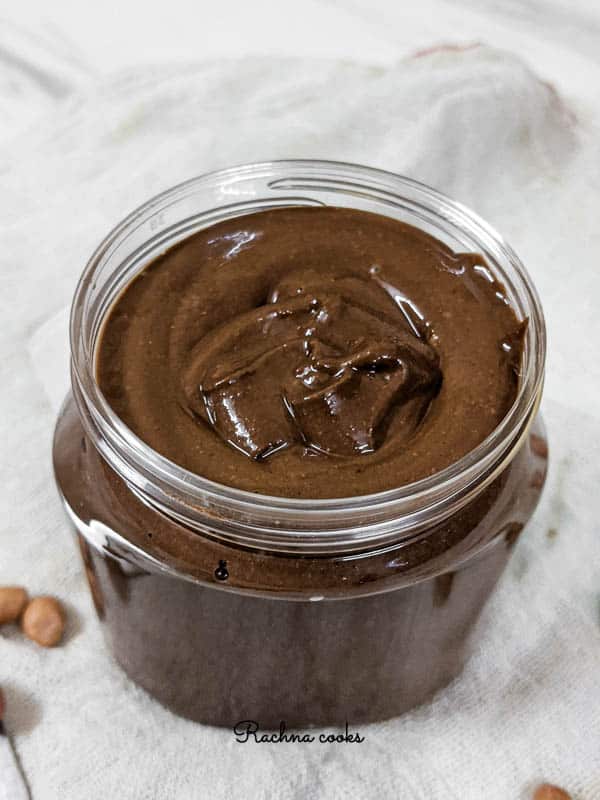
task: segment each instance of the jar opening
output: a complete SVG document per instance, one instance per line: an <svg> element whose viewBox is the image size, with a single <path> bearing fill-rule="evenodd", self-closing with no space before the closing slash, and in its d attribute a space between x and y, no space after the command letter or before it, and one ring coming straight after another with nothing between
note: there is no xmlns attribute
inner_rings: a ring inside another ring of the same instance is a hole
<svg viewBox="0 0 600 800"><path fill-rule="evenodd" d="M536 411L541 392L545 354L545 329L540 303L529 276L515 253L487 223L458 203L419 183L391 173L355 165L322 161L274 161L231 168L192 179L157 196L132 213L110 233L93 254L76 289L71 316L72 384L84 426L103 457L141 499L190 527L250 547L265 547L292 552L332 552L382 545L411 534L463 505L504 467L518 447ZM271 208L297 205L339 205L373 211L416 225L457 251L478 251L501 282L518 317L528 320L517 398L502 421L486 439L457 462L427 478L376 494L313 500L254 494L211 481L178 466L146 445L116 416L97 385L94 365L97 341L104 321L118 294L150 260L193 232L225 219Z"/></svg>

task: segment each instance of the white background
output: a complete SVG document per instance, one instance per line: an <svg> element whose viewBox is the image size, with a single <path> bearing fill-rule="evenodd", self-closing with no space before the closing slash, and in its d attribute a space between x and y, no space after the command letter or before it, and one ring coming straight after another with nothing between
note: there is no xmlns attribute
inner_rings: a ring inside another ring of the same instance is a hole
<svg viewBox="0 0 600 800"><path fill-rule="evenodd" d="M483 42L511 50L560 86L587 98L597 99L597 83L591 80L592 70L600 69L600 5L594 0L413 0L253 0L163 0L159 2L122 1L84 2L77 0L22 0L4 3L0 5L0 57L5 63L60 74L75 82L88 76L109 74L123 68L161 62L191 62L218 57L239 57L247 54L343 58L363 63L388 65L421 48L444 42Z"/></svg>

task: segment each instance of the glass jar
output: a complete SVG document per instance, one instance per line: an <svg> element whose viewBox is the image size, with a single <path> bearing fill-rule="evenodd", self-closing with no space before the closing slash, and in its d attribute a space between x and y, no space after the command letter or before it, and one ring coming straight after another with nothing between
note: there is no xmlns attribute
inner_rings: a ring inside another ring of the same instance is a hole
<svg viewBox="0 0 600 800"><path fill-rule="evenodd" d="M540 495L545 478L547 454L545 435L537 412L543 384L545 341L543 316L534 286L514 252L485 222L459 204L418 183L396 175L359 166L319 161L280 161L235 167L190 180L149 201L117 226L95 251L76 289L71 316L72 389L59 416L53 445L56 481L78 537L92 596L114 656L130 677L176 713L202 722L231 726L249 718L266 727L359 723L395 716L430 697L459 673L467 656L470 633ZM402 220L427 231L455 250L480 252L501 282L517 315L528 319L520 384L515 402L499 426L475 449L443 471L412 484L377 494L339 499L304 500L258 495L215 483L184 470L152 450L118 419L98 389L94 365L100 327L118 294L141 269L176 242L217 221L264 209L291 205L337 205L367 210Z"/></svg>

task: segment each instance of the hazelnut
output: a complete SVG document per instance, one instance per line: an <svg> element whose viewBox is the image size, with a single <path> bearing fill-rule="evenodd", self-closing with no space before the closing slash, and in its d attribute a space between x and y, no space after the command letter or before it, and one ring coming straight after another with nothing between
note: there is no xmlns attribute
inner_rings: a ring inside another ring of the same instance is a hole
<svg viewBox="0 0 600 800"><path fill-rule="evenodd" d="M26 607L21 619L21 625L23 632L28 638L45 647L52 647L59 643L63 635L65 624L64 613L60 604L55 598L48 596L40 596L31 600Z"/></svg>
<svg viewBox="0 0 600 800"><path fill-rule="evenodd" d="M16 586L8 586L4 587L0 587L0 625L14 622L18 619L26 605L28 598L27 592L24 588Z"/></svg>
<svg viewBox="0 0 600 800"><path fill-rule="evenodd" d="M557 786L545 783L537 787L532 800L571 800L571 796L565 791Z"/></svg>

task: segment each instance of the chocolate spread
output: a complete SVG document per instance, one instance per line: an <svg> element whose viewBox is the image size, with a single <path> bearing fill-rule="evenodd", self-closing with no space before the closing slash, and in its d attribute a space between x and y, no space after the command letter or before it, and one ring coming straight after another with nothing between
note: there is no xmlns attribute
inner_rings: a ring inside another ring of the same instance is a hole
<svg viewBox="0 0 600 800"><path fill-rule="evenodd" d="M105 324L97 356L98 379L105 396L121 419L148 445L186 469L213 480L254 492L292 497L319 498L367 494L401 486L440 471L474 448L497 426L516 397L523 325L518 321L501 285L478 254L456 253L427 233L388 217L346 208L292 207L240 216L205 229L177 244L146 267L118 298Z"/></svg>
<svg viewBox="0 0 600 800"><path fill-rule="evenodd" d="M503 286L478 254L454 252L430 235L393 219L352 209L296 207L239 216L194 234L155 259L126 287L109 313L96 348L97 375L103 392L117 414L142 440L181 466L220 483L268 495L311 498L355 496L394 488L440 471L479 444L499 423L517 395L524 328L507 301ZM206 530L192 529L143 500L110 465L82 423L81 410L70 397L59 418L53 447L57 482L78 534L92 596L115 658L135 681L175 712L202 722L232 726L243 720L256 720L261 727L354 724L390 717L423 702L458 674L467 656L469 635L539 497L544 481L547 454L541 421L535 420L507 464L463 506L430 522L412 537L369 552L296 556L229 544L210 530L215 510L208 508Z"/></svg>

